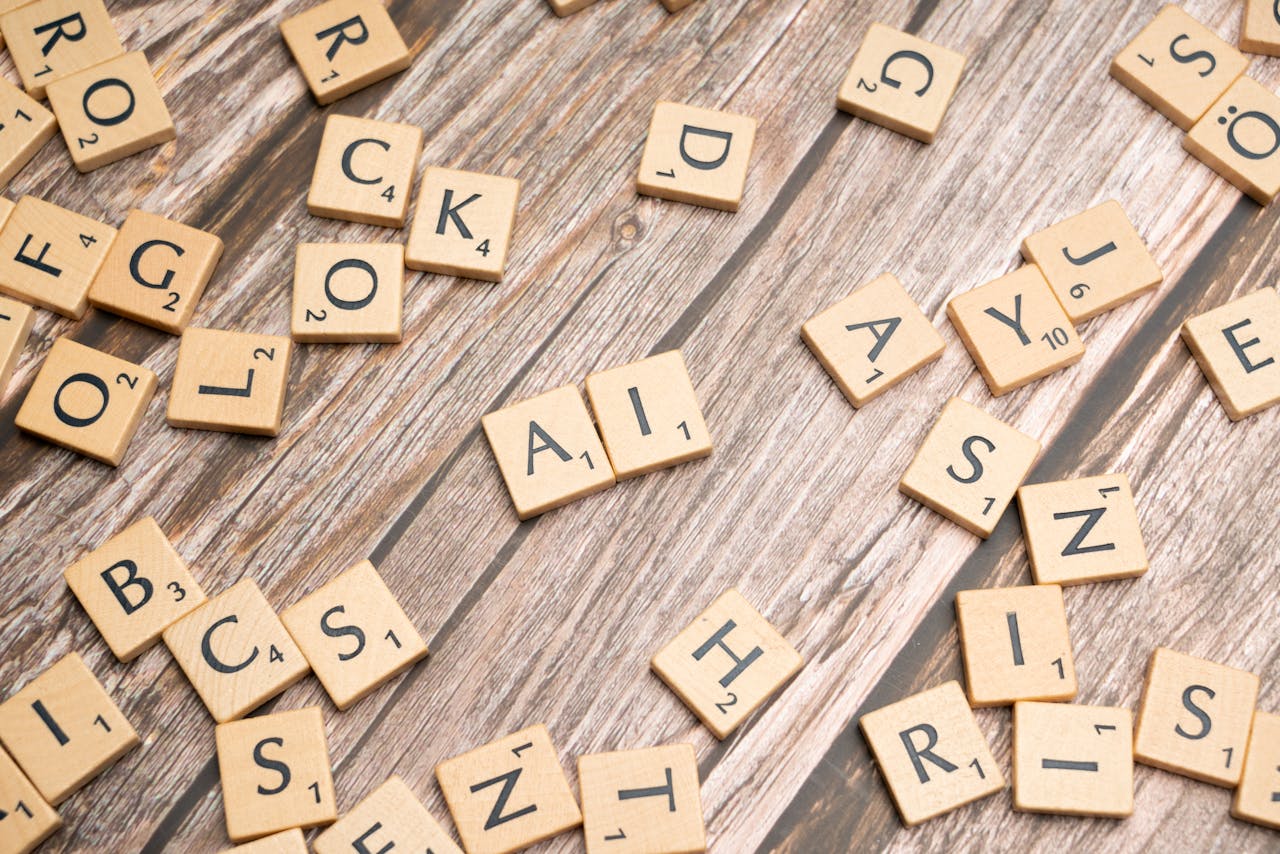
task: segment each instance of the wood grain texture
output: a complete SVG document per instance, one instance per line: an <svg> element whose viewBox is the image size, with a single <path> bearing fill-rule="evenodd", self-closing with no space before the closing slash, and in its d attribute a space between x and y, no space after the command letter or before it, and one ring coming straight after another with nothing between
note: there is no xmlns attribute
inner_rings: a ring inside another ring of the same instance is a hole
<svg viewBox="0 0 1280 854"><path fill-rule="evenodd" d="M1274 575L1279 409L1231 425L1176 332L1185 318L1276 280L1279 221L1183 152L1178 130L1107 75L1108 62L1161 4L1099 0L1087 12L1064 0L841 3L834 0L714 0L670 16L656 1L602 3L562 20L542 1L393 0L389 7L415 57L409 70L325 108L317 108L275 27L309 0L215 4L138 0L108 4L126 49L146 51L178 130L178 140L82 177L60 144L48 144L8 186L118 225L134 206L219 234L227 249L192 324L286 335L296 243L403 239L407 233L308 217L304 200L325 117L333 111L422 126L426 164L520 177L522 187L508 274L499 286L429 275L409 278L401 345L297 348L282 434L274 440L169 429L163 418L178 339L95 310L77 323L43 312L0 408L0 554L5 561L0 681L6 695L70 650L79 650L140 733L144 745L61 806L65 825L44 850L217 850L226 845L211 720L164 649L118 665L61 580L61 569L141 516L154 515L210 595L251 576L278 610L368 556L426 638L433 655L343 714L333 710L314 678L293 686L268 710L323 706L340 811L396 772L450 828L431 768L441 760L537 722L546 722L573 785L576 755L686 741L697 749L711 850L800 852L969 846L1046 850L1090 845L1125 851L1178 844L1233 850L1275 847L1275 833L1228 817L1229 792L1139 766L1134 816L1123 823L1014 814L1004 793L906 832L855 728L858 715L960 674L952 603L956 590L1030 582L1014 508L985 543L896 492L897 480L947 398L957 393L1045 443L1033 481L1121 470L1132 479L1152 566L1144 578L1066 590L1082 703L1136 707L1148 655L1159 644L1260 673L1262 709L1280 707ZM530 522L517 522L478 423L488 410L674 346L682 349L717 450L710 458L636 479ZM1022 237L1111 197L1122 203L1167 275L1159 289L1082 326L1083 362L994 401L944 315L948 298L1015 268ZM808 661L780 695L720 744L647 669L647 658L727 587L737 586ZM157 371L162 385L122 466L116 471L17 434L12 419L54 337L64 334ZM942 358L856 412L798 338L801 322L885 270L896 273L949 343ZM935 143L928 147L835 111L835 92L870 21L877 19L969 55L967 72ZM654 101L661 98L740 113L761 120L742 208L734 215L637 196L633 183ZM1237 0L1190 0L1187 10L1232 42L1240 22ZM1008 770L1009 711L987 710L978 718ZM1252 56L1250 74L1280 87L1280 62ZM581 851L580 836L564 834L537 850Z"/></svg>

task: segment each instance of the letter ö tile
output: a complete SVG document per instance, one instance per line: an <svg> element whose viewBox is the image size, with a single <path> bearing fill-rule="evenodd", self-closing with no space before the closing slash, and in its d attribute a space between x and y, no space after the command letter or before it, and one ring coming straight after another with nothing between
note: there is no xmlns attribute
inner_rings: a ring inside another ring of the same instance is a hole
<svg viewBox="0 0 1280 854"><path fill-rule="evenodd" d="M1241 76L1183 138L1184 148L1261 205L1268 205L1280 190L1280 97L1250 78Z"/></svg>

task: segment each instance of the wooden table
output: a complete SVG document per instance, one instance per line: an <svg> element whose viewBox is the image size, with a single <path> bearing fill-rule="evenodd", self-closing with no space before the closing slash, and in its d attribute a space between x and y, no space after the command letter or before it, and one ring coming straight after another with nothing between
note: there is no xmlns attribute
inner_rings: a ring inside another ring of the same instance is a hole
<svg viewBox="0 0 1280 854"><path fill-rule="evenodd" d="M901 826L855 725L860 714L960 674L952 604L957 589L1030 583L1015 510L985 543L896 492L897 480L946 400L956 393L1044 440L1033 481L1120 470L1133 480L1153 569L1144 578L1067 590L1082 702L1137 707L1149 653L1163 644L1262 674L1262 708L1280 708L1280 597L1275 584L1280 408L1232 425L1176 333L1185 318L1277 280L1277 208L1261 209L1181 150L1181 132L1107 75L1108 61L1162 4L1145 2L705 0L671 16L654 0L608 1L561 21L542 0L396 0L389 5L416 57L410 70L322 110L310 99L275 26L311 2L109 2L125 45L146 50L179 129L177 142L81 177L56 139L10 185L117 225L136 206L219 233L228 247L194 324L287 335L294 245L302 241L404 240L405 233L309 217L303 203L324 120L332 112L416 123L427 131L423 162L516 176L524 181L511 264L501 286L419 274L410 279L400 346L299 346L282 436L272 440L169 429L163 415L178 339L96 311L77 324L44 313L0 408L3 627L0 678L5 696L70 650L80 651L142 735L145 744L62 806L66 826L44 850L217 850L226 844L210 717L162 648L118 665L60 577L64 567L139 516L154 514L210 593L252 576L280 609L359 559L371 557L431 644L427 662L342 714L308 678L269 708L324 707L342 811L395 771L440 818L449 821L432 772L438 761L539 720L548 724L571 779L577 754L685 740L697 747L712 851L826 852L880 848L1275 848L1280 836L1228 817L1229 792L1139 765L1135 815L1122 823L1013 814L1007 792L907 832ZM478 423L481 414L590 373L673 347L683 349L717 447L711 458L638 479L530 522L518 524ZM1024 235L1110 197L1122 202L1167 274L1159 290L1085 324L1083 362L994 401L943 312L948 298L1013 269ZM720 744L647 669L649 656L719 593L734 584L805 654L808 664L782 694ZM162 389L118 471L16 434L13 417L52 340L60 334L139 362L159 373ZM943 359L856 413L798 339L803 320L885 269L899 274L949 341ZM835 111L835 91L868 24L879 19L966 53L971 63L936 144L927 147ZM636 196L633 182L652 107L659 97L734 110L761 119L744 205L735 215ZM1240 0L1190 0L1188 10L1231 41L1238 35ZM1000 708L978 716L1007 770L1011 716ZM1280 61L1254 56L1250 72L1275 90ZM537 850L581 850L580 835L568 833Z"/></svg>

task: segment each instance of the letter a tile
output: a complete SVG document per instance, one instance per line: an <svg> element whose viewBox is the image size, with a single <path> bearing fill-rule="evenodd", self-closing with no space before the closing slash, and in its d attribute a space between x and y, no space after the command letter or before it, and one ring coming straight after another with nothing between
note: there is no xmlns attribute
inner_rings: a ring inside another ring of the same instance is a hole
<svg viewBox="0 0 1280 854"><path fill-rule="evenodd" d="M406 249L405 264L411 269L494 282L503 280L516 215L520 182L513 178L428 166L422 177L417 206Z"/></svg>
<svg viewBox="0 0 1280 854"><path fill-rule="evenodd" d="M1141 576L1148 570L1148 560L1128 477L1119 473L1046 483L1024 485L1018 491L1019 506L1029 559L1036 583L1069 585Z"/></svg>
<svg viewBox="0 0 1280 854"><path fill-rule="evenodd" d="M74 319L82 317L88 306L89 289L116 235L116 230L102 223L31 196L21 197L0 232L0 292Z"/></svg>
<svg viewBox="0 0 1280 854"><path fill-rule="evenodd" d="M1133 776L1132 715L1130 709L1036 702L1017 702L1013 712L1013 787L1014 809L1022 811L1068 815L1125 818L1133 813Z"/></svg>
<svg viewBox="0 0 1280 854"><path fill-rule="evenodd" d="M6 752L0 749L0 849L9 854L29 854L63 825L56 811L45 800Z"/></svg>
<svg viewBox="0 0 1280 854"><path fill-rule="evenodd" d="M641 162L636 188L640 194L727 211L738 210L744 191L757 122L753 118L723 111L705 109L660 100L655 106Z"/></svg>
<svg viewBox="0 0 1280 854"><path fill-rule="evenodd" d="M1280 403L1280 295L1275 288L1264 288L1185 321L1182 336L1231 420L1239 420Z"/></svg>
<svg viewBox="0 0 1280 854"><path fill-rule="evenodd" d="M315 854L354 854L399 851L428 851L434 854L462 854L461 850L401 778L393 775L339 820L316 838L313 845Z"/></svg>
<svg viewBox="0 0 1280 854"><path fill-rule="evenodd" d="M1076 696L1077 686L1062 590L1057 585L1036 585L1008 588L968 590L957 592L955 605L959 637L966 674L967 694L970 703L974 708L1010 704L1018 700L1070 700Z"/></svg>
<svg viewBox="0 0 1280 854"><path fill-rule="evenodd" d="M324 105L380 81L409 66L411 58L407 48L382 0L330 0L283 21L280 25L281 33L317 102Z"/></svg>
<svg viewBox="0 0 1280 854"><path fill-rule="evenodd" d="M1261 205L1268 205L1280 190L1280 97L1251 78L1242 76L1225 93L1183 139L1184 148Z"/></svg>
<svg viewBox="0 0 1280 854"><path fill-rule="evenodd" d="M1280 715L1257 711L1254 717L1249 744L1240 782L1234 798L1231 813L1236 818L1280 830Z"/></svg>
<svg viewBox="0 0 1280 854"><path fill-rule="evenodd" d="M583 804L583 825L587 854L697 854L706 850L706 836L700 796L700 786L696 756L691 744L665 746L580 756L578 760L579 780Z"/></svg>

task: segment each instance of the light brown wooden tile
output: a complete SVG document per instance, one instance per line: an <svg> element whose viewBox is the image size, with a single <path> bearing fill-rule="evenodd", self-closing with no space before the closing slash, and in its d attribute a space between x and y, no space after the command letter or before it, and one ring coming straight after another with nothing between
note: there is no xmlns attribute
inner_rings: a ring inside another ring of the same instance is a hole
<svg viewBox="0 0 1280 854"><path fill-rule="evenodd" d="M697 760L692 744L676 744L659 747L585 755L578 758L579 785L582 793L583 827L588 854L697 854L706 850L706 837L701 801Z"/></svg>
<svg viewBox="0 0 1280 854"><path fill-rule="evenodd" d="M1280 403L1280 295L1275 288L1262 288L1254 292L1187 320L1182 327L1182 336L1231 420L1239 420Z"/></svg>
<svg viewBox="0 0 1280 854"><path fill-rule="evenodd" d="M26 5L33 0L0 0L0 15L3 15L21 6ZM0 35L0 47L4 47L4 41L2 35Z"/></svg>
<svg viewBox="0 0 1280 854"><path fill-rule="evenodd" d="M1029 560L1036 584L1069 585L1141 576L1148 570L1148 560L1130 484L1125 473L1116 473L1054 482L1024 485L1018 491L1019 507Z"/></svg>
<svg viewBox="0 0 1280 854"><path fill-rule="evenodd" d="M305 828L332 823L338 818L323 716L318 706L281 712L216 725L215 736L227 831L233 841L239 842L293 828Z"/></svg>
<svg viewBox="0 0 1280 854"><path fill-rule="evenodd" d="M375 225L399 228L405 224L417 165L423 144L423 130L414 125L333 114L326 121L307 199L308 210L312 215Z"/></svg>
<svg viewBox="0 0 1280 854"><path fill-rule="evenodd" d="M0 232L0 292L78 320L88 308L88 291L116 235L116 230L102 223L31 196L22 196Z"/></svg>
<svg viewBox="0 0 1280 854"><path fill-rule="evenodd" d="M16 417L18 429L111 466L120 465L153 396L158 383L156 375L148 369L77 343L67 338L59 338L54 343Z"/></svg>
<svg viewBox="0 0 1280 854"><path fill-rule="evenodd" d="M0 849L11 854L27 854L35 849L62 826L61 818L36 789L6 751L0 750Z"/></svg>
<svg viewBox="0 0 1280 854"><path fill-rule="evenodd" d="M771 624L735 589L731 588L719 597L688 626L657 652L651 660L651 668L681 699L718 739L724 739L802 668L804 659Z"/></svg>
<svg viewBox="0 0 1280 854"><path fill-rule="evenodd" d="M73 652L60 659L0 705L0 741L46 800L55 807L140 743L136 732L77 653Z"/></svg>
<svg viewBox="0 0 1280 854"><path fill-rule="evenodd" d="M69 75L123 54L124 49L110 19L103 0L37 0L4 15L0 20L0 30L26 90L35 99L44 99L47 85Z"/></svg>
<svg viewBox="0 0 1280 854"><path fill-rule="evenodd" d="M281 33L318 104L327 104L384 79L408 67L411 60L409 52L388 11L380 0L329 0L281 22Z"/></svg>
<svg viewBox="0 0 1280 854"><path fill-rule="evenodd" d="M1260 681L1255 674L1162 648L1157 648L1151 657L1136 727L1134 754L1137 761L1212 784L1231 788L1239 784Z"/></svg>
<svg viewBox="0 0 1280 854"><path fill-rule="evenodd" d="M1015 810L1068 815L1125 818L1133 813L1133 776L1132 713L1130 709L1022 701L1013 706L1013 801Z"/></svg>
<svg viewBox="0 0 1280 854"><path fill-rule="evenodd" d="M959 398L951 398L900 480L899 488L901 492L983 538L988 537L1039 455L1040 442Z"/></svg>
<svg viewBox="0 0 1280 854"><path fill-rule="evenodd" d="M1232 804L1231 813L1235 818L1280 830L1280 715L1256 711L1254 717L1241 777Z"/></svg>
<svg viewBox="0 0 1280 854"><path fill-rule="evenodd" d="M675 13L685 8L691 4L694 0L661 0L662 4L666 8L668 12Z"/></svg>
<svg viewBox="0 0 1280 854"><path fill-rule="evenodd" d="M354 854L400 851L429 851L435 854L462 854L462 851L400 777L393 775L335 823L316 838L313 844L315 854Z"/></svg>
<svg viewBox="0 0 1280 854"><path fill-rule="evenodd" d="M1111 75L1184 130L1188 130L1247 68L1248 61L1245 56L1177 6L1167 4L1114 59L1110 67Z"/></svg>
<svg viewBox="0 0 1280 854"><path fill-rule="evenodd" d="M53 114L41 104L7 81L0 79L0 186L4 185L22 169L57 131L57 123Z"/></svg>
<svg viewBox="0 0 1280 854"><path fill-rule="evenodd" d="M637 182L637 190L640 194L727 211L737 211L743 198L757 123L755 118L719 110L712 110L660 100L655 106L642 156Z"/></svg>
<svg viewBox="0 0 1280 854"><path fill-rule="evenodd" d="M221 854L308 854L305 837L301 829L293 828L224 850Z"/></svg>
<svg viewBox="0 0 1280 854"><path fill-rule="evenodd" d="M863 715L858 723L894 800L903 823L910 827L1002 790L1005 781L958 683L951 681Z"/></svg>
<svg viewBox="0 0 1280 854"><path fill-rule="evenodd" d="M1280 190L1280 97L1249 77L1240 77L1189 132L1183 139L1184 148L1261 205L1269 204Z"/></svg>
<svg viewBox="0 0 1280 854"><path fill-rule="evenodd" d="M328 244L304 243L297 246L294 276L291 330L294 341L316 343L393 343L401 340L404 293L404 247L399 244Z"/></svg>
<svg viewBox="0 0 1280 854"><path fill-rule="evenodd" d="M3 395L23 350L28 342L35 318L35 310L23 303L4 297L0 297L0 398Z"/></svg>
<svg viewBox="0 0 1280 854"><path fill-rule="evenodd" d="M220 723L242 717L302 678L310 671L309 665L255 582L246 578L233 585L169 627L162 634L166 645L215 720Z"/></svg>
<svg viewBox="0 0 1280 854"><path fill-rule="evenodd" d="M622 480L710 455L712 444L681 351L672 350L625 365L591 374L585 380L587 395L616 478Z"/></svg>
<svg viewBox="0 0 1280 854"><path fill-rule="evenodd" d="M807 321L801 328L802 339L856 409L861 407L917 370L940 357L945 347L944 340L895 276L886 272Z"/></svg>
<svg viewBox="0 0 1280 854"><path fill-rule="evenodd" d="M15 203L10 200L6 197L0 195L0 229L7 222L15 207Z"/></svg>
<svg viewBox="0 0 1280 854"><path fill-rule="evenodd" d="M953 298L947 305L948 316L994 396L1000 396L1080 361L1084 353L1084 346L1069 318L1036 265L1024 265L1013 272Z"/></svg>
<svg viewBox="0 0 1280 854"><path fill-rule="evenodd" d="M258 435L275 436L280 430L288 380L292 341L284 337L208 329L189 328L182 334L168 406L167 420L171 426Z"/></svg>
<svg viewBox="0 0 1280 854"><path fill-rule="evenodd" d="M615 475L578 389L570 384L482 416L481 423L519 518L527 519L614 485Z"/></svg>
<svg viewBox="0 0 1280 854"><path fill-rule="evenodd" d="M1274 0L1244 0L1244 5L1239 42L1240 49L1248 52L1276 56L1280 56L1280 9Z"/></svg>
<svg viewBox="0 0 1280 854"><path fill-rule="evenodd" d="M556 15L563 17L580 11L594 4L598 0L548 0L549 4Z"/></svg>
<svg viewBox="0 0 1280 854"><path fill-rule="evenodd" d="M1019 700L1071 700L1078 691L1062 590L1057 584L1028 586L960 591L956 594L955 607L969 703L975 708L1010 704Z"/></svg>
<svg viewBox="0 0 1280 854"><path fill-rule="evenodd" d="M515 221L520 185L518 179L428 166L421 179L417 206L406 249L405 263L411 269L494 282L502 281L504 275Z"/></svg>

